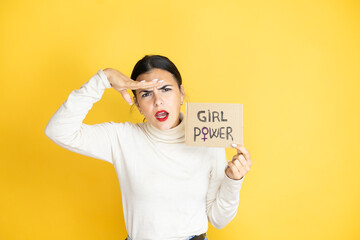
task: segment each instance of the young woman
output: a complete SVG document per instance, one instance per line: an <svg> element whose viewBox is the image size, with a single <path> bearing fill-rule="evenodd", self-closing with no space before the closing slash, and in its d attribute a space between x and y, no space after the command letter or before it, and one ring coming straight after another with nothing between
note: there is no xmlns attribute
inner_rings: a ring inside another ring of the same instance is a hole
<svg viewBox="0 0 360 240"><path fill-rule="evenodd" d="M129 240L185 240L207 239L208 220L215 228L224 228L236 215L239 202L239 195L242 182L252 163L249 153L243 145L233 144L238 153L227 163L224 149L219 148L194 147L185 145L185 126L184 115L179 111L184 99L184 90L180 73L174 64L167 57L156 55L147 55L136 63L130 79L115 69L102 69L78 90L74 90L49 121L45 131L46 135L57 144L69 150L109 162L114 165L121 189L124 217ZM92 125L83 124L83 120L95 102L100 100L105 90L111 87L120 92L125 100L130 104L134 101L139 111L146 118L147 122L134 124L129 122L121 123L110 122ZM132 100L126 89L132 89L134 96Z"/></svg>

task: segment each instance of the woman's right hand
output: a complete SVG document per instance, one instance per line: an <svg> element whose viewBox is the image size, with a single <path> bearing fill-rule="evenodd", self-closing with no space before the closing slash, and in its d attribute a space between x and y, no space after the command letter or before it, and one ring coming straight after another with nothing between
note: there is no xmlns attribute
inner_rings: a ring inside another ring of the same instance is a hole
<svg viewBox="0 0 360 240"><path fill-rule="evenodd" d="M143 81L139 82L131 79L119 71L115 69L109 68L107 68L103 70L103 71L107 77L108 81L109 81L111 86L117 91L121 93L122 96L125 100L127 102L131 105L132 103L132 99L127 90L128 89L134 90L139 89L143 89L156 87L161 85L161 83L159 80L155 81Z"/></svg>

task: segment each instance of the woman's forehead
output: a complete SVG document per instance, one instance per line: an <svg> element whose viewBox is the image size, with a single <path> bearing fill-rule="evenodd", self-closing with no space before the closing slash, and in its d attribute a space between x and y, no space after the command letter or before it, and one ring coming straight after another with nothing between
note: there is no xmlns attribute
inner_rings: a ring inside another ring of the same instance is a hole
<svg viewBox="0 0 360 240"><path fill-rule="evenodd" d="M137 77L136 81L143 81L143 80L147 81L151 81L155 79L162 80L164 80L164 82L167 80L171 81L171 80L176 82L176 81L173 75L169 72L165 70L156 68L154 69L153 69L148 72L141 74Z"/></svg>

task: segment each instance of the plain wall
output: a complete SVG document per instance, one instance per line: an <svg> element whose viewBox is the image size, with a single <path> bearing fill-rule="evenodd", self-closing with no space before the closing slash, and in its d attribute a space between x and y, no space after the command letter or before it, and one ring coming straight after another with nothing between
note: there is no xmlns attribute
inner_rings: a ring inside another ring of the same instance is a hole
<svg viewBox="0 0 360 240"><path fill-rule="evenodd" d="M0 68L1 72L0 103L1 120L0 201L0 239L8 240L47 239L125 239L126 235L121 202L121 194L115 170L111 164L67 151L56 145L45 136L44 129L51 116L66 99L72 90L77 89L101 68L114 67L129 76L135 63L146 54L159 54L167 56L177 65L183 77L188 101L199 102L242 103L244 107L244 145L251 153L253 165L242 186L238 214L230 224L220 231L210 226L208 234L210 240L347 239L360 239L359 225L360 217L360 183L358 174L360 169L359 137L360 133L360 1L306 1L302 0L216 1L120 1L116 0L62 1L2 1L0 11ZM90 124L108 121L143 121L136 109L131 110L115 90L109 89L88 114L85 123ZM228 159L235 153L234 149L227 149Z"/></svg>

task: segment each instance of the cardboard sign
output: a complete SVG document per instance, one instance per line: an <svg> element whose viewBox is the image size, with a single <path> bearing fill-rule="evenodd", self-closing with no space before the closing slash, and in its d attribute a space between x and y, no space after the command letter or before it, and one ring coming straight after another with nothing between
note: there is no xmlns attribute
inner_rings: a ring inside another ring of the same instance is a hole
<svg viewBox="0 0 360 240"><path fill-rule="evenodd" d="M205 103L187 103L185 129L185 142L187 145L213 147L223 147L230 148L232 143L243 144L243 108L242 104Z"/></svg>

